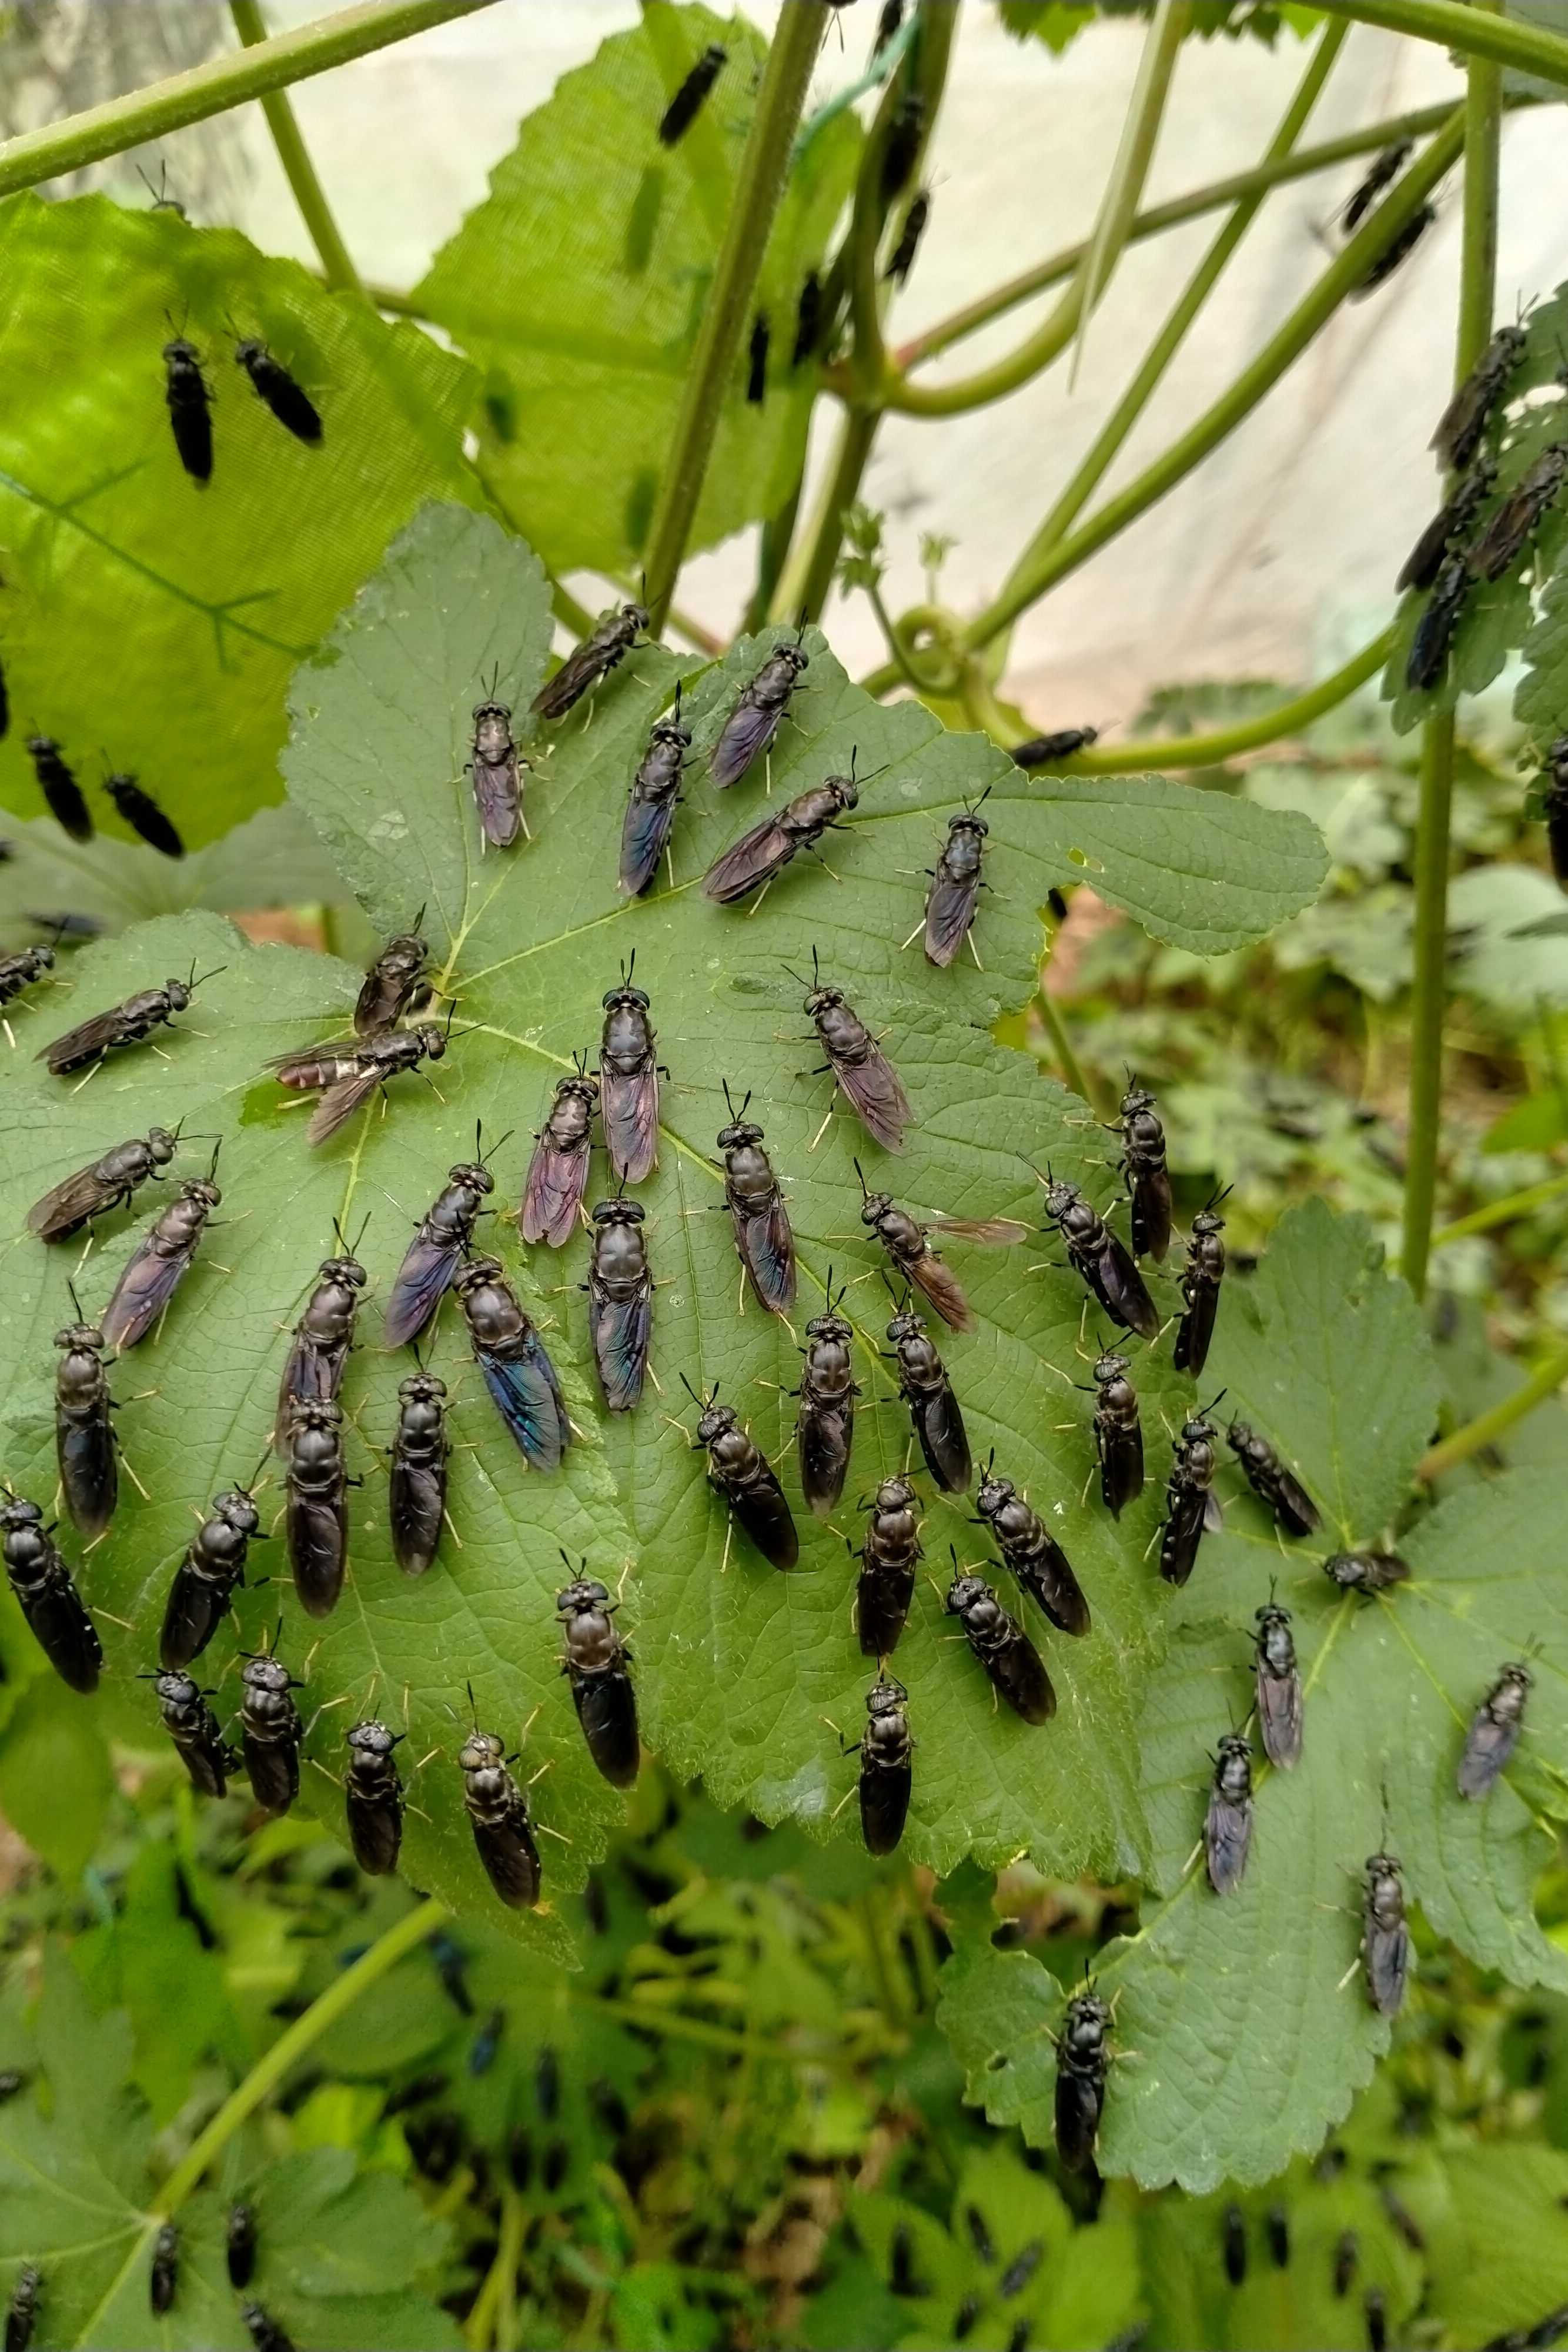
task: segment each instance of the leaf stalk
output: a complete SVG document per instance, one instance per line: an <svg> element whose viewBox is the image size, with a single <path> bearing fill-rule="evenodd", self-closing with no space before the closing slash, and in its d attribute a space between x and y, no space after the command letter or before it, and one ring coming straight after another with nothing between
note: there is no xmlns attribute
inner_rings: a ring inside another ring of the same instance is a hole
<svg viewBox="0 0 1568 2352"><path fill-rule="evenodd" d="M364 297L364 289L333 215L287 96L281 89L263 95L260 101L281 163L319 256L328 287ZM256 49L267 41L267 36L258 0L230 0L232 16L243 47Z"/></svg>
<svg viewBox="0 0 1568 2352"><path fill-rule="evenodd" d="M1431 1482L1489 1445L1559 1389L1568 1378L1568 1346L1557 1349L1515 1392L1431 1448L1417 1464L1416 1475L1423 1481Z"/></svg>

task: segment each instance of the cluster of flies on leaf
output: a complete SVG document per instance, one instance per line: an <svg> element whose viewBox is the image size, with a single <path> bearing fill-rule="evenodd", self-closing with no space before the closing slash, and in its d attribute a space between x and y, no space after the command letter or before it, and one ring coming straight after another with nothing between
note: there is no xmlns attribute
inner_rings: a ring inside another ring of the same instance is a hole
<svg viewBox="0 0 1568 2352"><path fill-rule="evenodd" d="M164 2221L153 2235L148 2272L149 2301L152 2317L162 2320L172 2311L178 2294L181 2262L180 2231L173 2222ZM43 2272L28 2263L20 2268L5 2315L5 2352L29 2352L41 2309L47 2302ZM226 2217L225 2242L227 2272L231 2284L242 2295L254 2279L258 2246L256 2212L247 2201L233 2203ZM238 2313L256 2352L295 2352L293 2342L277 2320L255 2300L246 2298ZM23 2085L23 2075L0 2074L0 2098L12 2096Z"/></svg>

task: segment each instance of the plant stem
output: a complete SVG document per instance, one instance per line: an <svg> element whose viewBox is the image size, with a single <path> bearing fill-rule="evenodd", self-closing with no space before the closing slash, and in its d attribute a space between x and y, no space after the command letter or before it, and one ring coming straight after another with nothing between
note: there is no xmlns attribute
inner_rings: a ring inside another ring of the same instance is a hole
<svg viewBox="0 0 1568 2352"><path fill-rule="evenodd" d="M1500 11L1491 14L1490 0L1471 0L1470 5L1459 5L1459 0L1320 0L1328 12L1428 40L1498 65L1517 68L1560 85L1568 86L1568 41L1529 24L1500 20Z"/></svg>
<svg viewBox="0 0 1568 2352"><path fill-rule="evenodd" d="M1512 1394L1431 1448L1416 1465L1416 1476L1429 1482L1482 1449L1558 1390L1568 1378L1568 1347L1560 1348Z"/></svg>
<svg viewBox="0 0 1568 2352"><path fill-rule="evenodd" d="M832 583L841 542L843 515L856 499L881 416L876 409L846 410L841 421L832 463L806 531L790 554L771 600L770 618L793 619L799 613L820 618Z"/></svg>
<svg viewBox="0 0 1568 2352"><path fill-rule="evenodd" d="M214 60L12 140L0 148L0 196L31 186L204 120L487 5L493 0L369 0L293 32L272 37L255 47Z"/></svg>
<svg viewBox="0 0 1568 2352"><path fill-rule="evenodd" d="M1525 1215L1560 1197L1568 1188L1568 1172L1498 1199L1432 1232L1429 1248L1436 1250L1461 1239L1485 1232Z"/></svg>
<svg viewBox="0 0 1568 2352"><path fill-rule="evenodd" d="M737 181L732 209L703 314L650 532L648 605L655 635L662 627L689 539L773 223L784 189L791 147L818 53L826 13L814 0L788 0L778 22Z"/></svg>
<svg viewBox="0 0 1568 2352"><path fill-rule="evenodd" d="M1451 100L1396 117L1207 184L1135 215L1128 230L1128 244L1138 242L1253 195L1374 152L1401 138L1418 139L1441 129L1452 117ZM1009 311L1070 277L1081 266L1088 247L1085 242L1066 247L894 350L893 360L902 372L919 366ZM1542 104L1533 94L1518 93L1504 97L1509 109ZM407 297L391 294L382 308L406 303Z"/></svg>
<svg viewBox="0 0 1568 2352"><path fill-rule="evenodd" d="M1435 1198L1441 1122L1443 1025L1447 993L1447 913L1455 721L1452 710L1424 722L1415 864L1416 890L1407 1150L1401 1271L1416 1298L1425 1295ZM1468 376L1490 338L1494 307L1502 74L1495 63L1473 55L1469 65L1465 118L1466 158L1460 297L1456 339L1455 383ZM1501 0L1476 0L1476 13L1501 5Z"/></svg>
<svg viewBox="0 0 1568 2352"><path fill-rule="evenodd" d="M329 288L363 296L364 290L330 209L300 131L289 98L282 89L265 94L260 101L285 173L319 256ZM230 0L231 13L242 44L248 48L259 47L268 38L258 0Z"/></svg>
<svg viewBox="0 0 1568 2352"><path fill-rule="evenodd" d="M1047 319L1009 356L954 383L933 387L913 384L891 373L883 394L886 407L913 414L940 415L961 413L1005 396L1042 371L1069 343L1103 297L1128 238L1152 158L1179 48L1190 14L1188 0L1163 5L1151 28L1134 99L1093 231L1068 288Z"/></svg>
<svg viewBox="0 0 1568 2352"><path fill-rule="evenodd" d="M225 2102L165 2181L156 2209L159 2219L172 2216L195 2189L209 2167L237 2129L277 2086L314 2042L366 1991L439 1926L447 1916L445 1906L434 1896L420 1902L350 1967L283 2032Z"/></svg>
<svg viewBox="0 0 1568 2352"><path fill-rule="evenodd" d="M1113 463L1153 395L1200 311L1262 205L1266 191L1261 189L1239 201L1192 276L1124 393L1056 501L1036 536L1039 544L1051 544L1064 536ZM1348 25L1327 26L1312 57L1301 84L1267 152L1266 163L1283 159L1294 146L1348 36Z"/></svg>
<svg viewBox="0 0 1568 2352"><path fill-rule="evenodd" d="M1077 1057L1060 1012L1046 989L1043 972L1037 995L1042 1024L1053 1045L1061 1072L1071 1090L1098 1114L1098 1106L1087 1077Z"/></svg>
<svg viewBox="0 0 1568 2352"><path fill-rule="evenodd" d="M1048 548L1030 542L999 593L967 629L965 643L972 650L983 645L1161 498L1228 436L1305 350L1455 162L1464 146L1465 117L1462 107L1453 111L1447 127L1399 180L1384 203L1353 236L1257 357L1214 404L1155 462L1067 538Z"/></svg>
<svg viewBox="0 0 1568 2352"><path fill-rule="evenodd" d="M1336 707L1381 669L1387 660L1395 635L1392 624L1336 672L1302 694L1255 718L1206 736L1139 740L1103 751L1090 749L1059 763L1051 772L1071 775L1133 773L1155 769L1209 766L1300 733L1308 724Z"/></svg>
<svg viewBox="0 0 1568 2352"><path fill-rule="evenodd" d="M595 2013L633 2024L645 2031L738 2056L766 2060L789 2065L808 2064L819 2067L844 2066L852 2063L842 2051L796 2051L764 2039L659 2009L652 2004L591 1995L569 1985L568 1997L574 2004Z"/></svg>

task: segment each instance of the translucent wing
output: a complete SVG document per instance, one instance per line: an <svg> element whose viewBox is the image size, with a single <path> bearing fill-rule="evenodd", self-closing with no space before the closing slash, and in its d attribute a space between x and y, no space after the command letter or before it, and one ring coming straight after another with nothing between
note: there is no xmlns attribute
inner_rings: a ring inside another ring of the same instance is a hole
<svg viewBox="0 0 1568 2352"><path fill-rule="evenodd" d="M906 1622L915 1580L914 1561L905 1568L891 1568L879 1563L862 1565L857 1590L857 1633L862 1655L882 1658L893 1654Z"/></svg>
<svg viewBox="0 0 1568 2352"><path fill-rule="evenodd" d="M798 1447L802 1492L810 1507L818 1517L827 1517L841 1498L847 1472L852 1438L852 1404L849 1402L829 1406L806 1406L804 1400L798 1432Z"/></svg>
<svg viewBox="0 0 1568 2352"><path fill-rule="evenodd" d="M1368 1994L1374 2006L1385 2016L1394 2016L1403 2004L1408 1972L1410 1941L1408 1929L1402 1919L1394 1928L1368 1923L1365 1937L1365 1960Z"/></svg>
<svg viewBox="0 0 1568 2352"><path fill-rule="evenodd" d="M903 1150L904 1128L914 1123L914 1112L892 1064L874 1045L863 1059L853 1064L834 1062L834 1075L869 1134L884 1149L895 1152Z"/></svg>
<svg viewBox="0 0 1568 2352"><path fill-rule="evenodd" d="M979 886L978 873L954 878L939 869L932 883L926 904L925 932L925 952L928 962L939 968L948 968L960 950L974 920Z"/></svg>
<svg viewBox="0 0 1568 2352"><path fill-rule="evenodd" d="M1302 1742L1302 1695L1299 1674L1293 1671L1280 1676L1266 1671L1260 1663L1256 1680L1260 1730L1264 1749L1270 1762L1288 1770L1300 1759Z"/></svg>
<svg viewBox="0 0 1568 2352"><path fill-rule="evenodd" d="M1205 1838L1208 1877L1216 1894L1224 1895L1240 1885L1249 1857L1252 1822L1251 1802L1237 1805L1216 1791L1211 1794L1206 1822Z"/></svg>
<svg viewBox="0 0 1568 2352"><path fill-rule="evenodd" d="M111 1203L118 1196L115 1188L104 1184L93 1167L76 1171L47 1193L26 1213L26 1228L46 1242L62 1240L76 1233L95 1214Z"/></svg>
<svg viewBox="0 0 1568 2352"><path fill-rule="evenodd" d="M507 847L517 840L522 827L520 779L516 757L496 763L475 758L472 763L472 782L475 799L485 837L490 846Z"/></svg>
<svg viewBox="0 0 1568 2352"><path fill-rule="evenodd" d="M781 708L758 707L756 703L744 698L727 719L712 753L710 771L714 783L722 790L732 785L741 778L755 759L772 745L783 715Z"/></svg>
<svg viewBox="0 0 1568 2352"><path fill-rule="evenodd" d="M230 1591L193 1573L187 1561L182 1561L171 1586L161 1635L160 1664L165 1672L186 1668L207 1646L230 1605ZM235 1581L243 1582L243 1572Z"/></svg>
<svg viewBox="0 0 1568 2352"><path fill-rule="evenodd" d="M941 1257L928 1249L904 1267L941 1319L956 1331L967 1332L974 1328L975 1318L961 1284Z"/></svg>
<svg viewBox="0 0 1568 2352"><path fill-rule="evenodd" d="M416 1339L434 1314L454 1276L461 1258L460 1244L454 1239L437 1244L417 1231L407 1250L389 1297L383 1332L384 1345L398 1349Z"/></svg>
<svg viewBox="0 0 1568 2352"><path fill-rule="evenodd" d="M607 1409L612 1412L631 1412L642 1397L651 1328L652 1293L648 1284L632 1299L619 1300L607 1297L597 1284L591 1284L590 1319L592 1346Z"/></svg>
<svg viewBox="0 0 1568 2352"><path fill-rule="evenodd" d="M194 1242L189 1249L167 1252L152 1248L151 1234L143 1239L124 1266L109 1306L99 1321L107 1343L122 1352L140 1342L171 1300L193 1255Z"/></svg>
<svg viewBox="0 0 1568 2352"><path fill-rule="evenodd" d="M596 1767L611 1785L625 1789L635 1782L641 1758L634 1691L629 1675L619 1666L604 1673L573 1677L572 1695L586 1742Z"/></svg>
<svg viewBox="0 0 1568 2352"><path fill-rule="evenodd" d="M1131 1178L1133 1244L1136 1256L1152 1256L1158 1264L1167 1255L1171 1238L1173 1201L1168 1173L1162 1168L1135 1170Z"/></svg>
<svg viewBox="0 0 1568 2352"><path fill-rule="evenodd" d="M1458 1773L1458 1788L1460 1795L1475 1801L1488 1795L1511 1760L1517 1742L1520 1726L1517 1719L1498 1721L1484 1704L1477 1712L1470 1726Z"/></svg>
<svg viewBox="0 0 1568 2352"><path fill-rule="evenodd" d="M275 1073L278 1084L300 1091L314 1091L337 1084L362 1066L357 1038L329 1041L313 1048L297 1050L270 1059L263 1066Z"/></svg>
<svg viewBox="0 0 1568 2352"><path fill-rule="evenodd" d="M652 1067L628 1076L606 1068L601 1078L601 1108L606 1149L614 1172L630 1183L642 1182L652 1170L656 1157L659 1094L657 1072Z"/></svg>
<svg viewBox="0 0 1568 2352"><path fill-rule="evenodd" d="M74 1583L61 1563L60 1573L33 1600L23 1603L27 1623L56 1673L71 1688L86 1696L96 1690L103 1656L99 1636Z"/></svg>
<svg viewBox="0 0 1568 2352"><path fill-rule="evenodd" d="M486 1386L517 1446L533 1467L548 1473L558 1468L567 1439L565 1410L550 1361L538 1343L516 1359L506 1360L476 1349L476 1357Z"/></svg>
<svg viewBox="0 0 1568 2352"><path fill-rule="evenodd" d="M1207 1493L1196 1487L1184 1485L1173 1489L1168 1499L1168 1514L1161 1543L1160 1573L1167 1582L1185 1586L1192 1573L1206 1523Z"/></svg>
<svg viewBox="0 0 1568 2352"><path fill-rule="evenodd" d="M791 1227L783 1200L776 1196L764 1212L754 1215L733 1214L737 1245L761 1304L771 1312L787 1312L796 1297L796 1272Z"/></svg>
<svg viewBox="0 0 1568 2352"><path fill-rule="evenodd" d="M1056 1703L1054 1690L1040 1655L1025 1631L1015 1625L1012 1639L986 1659L987 1669L995 1686L1027 1723L1042 1724L1055 1715Z"/></svg>
<svg viewBox="0 0 1568 2352"><path fill-rule="evenodd" d="M287 1549L297 1597L309 1616L321 1619L330 1613L341 1592L347 1552L346 1513L342 1502L290 1494L287 1513Z"/></svg>
<svg viewBox="0 0 1568 2352"><path fill-rule="evenodd" d="M798 839L769 817L744 835L714 863L704 878L704 894L717 904L734 903L780 873L793 857L799 845Z"/></svg>
<svg viewBox="0 0 1568 2352"><path fill-rule="evenodd" d="M562 718L596 682L605 667L604 649L592 636L575 649L550 679L541 688L530 705L532 710L549 719Z"/></svg>
<svg viewBox="0 0 1568 2352"><path fill-rule="evenodd" d="M585 1139L582 1149L565 1152L553 1146L547 1132L540 1135L529 1164L520 1219L522 1236L530 1243L547 1242L551 1247L563 1247L574 1231L589 1171L590 1152Z"/></svg>
<svg viewBox="0 0 1568 2352"><path fill-rule="evenodd" d="M78 1025L42 1049L34 1058L45 1060L52 1075L65 1075L98 1058L118 1043L122 1033L121 1010L117 1006Z"/></svg>
<svg viewBox="0 0 1568 2352"><path fill-rule="evenodd" d="M1003 1218L982 1220L971 1220L937 1217L929 1221L929 1229L988 1245L999 1246L1018 1244L1030 1237L1030 1228L1019 1221Z"/></svg>
<svg viewBox="0 0 1568 2352"><path fill-rule="evenodd" d="M439 1545L445 1496L445 1464L409 1464L394 1455L389 1479L389 1517L394 1555L401 1570L411 1575L423 1574L430 1567Z"/></svg>
<svg viewBox="0 0 1568 2352"><path fill-rule="evenodd" d="M1020 1585L1030 1592L1053 1624L1069 1635L1082 1636L1092 1629L1089 1606L1068 1559L1058 1545L1047 1536L1042 1551L1027 1563L1014 1563Z"/></svg>
<svg viewBox="0 0 1568 2352"><path fill-rule="evenodd" d="M943 1491L956 1494L967 1492L973 1474L970 1450L957 1400L950 1387L946 1387L914 1402L911 1407L914 1427L931 1475Z"/></svg>
<svg viewBox="0 0 1568 2352"><path fill-rule="evenodd" d="M1291 1472L1281 1467L1274 1501L1276 1512L1291 1534L1305 1537L1318 1528L1322 1521L1317 1507Z"/></svg>
<svg viewBox="0 0 1568 2352"><path fill-rule="evenodd" d="M313 1146L326 1141L373 1095L382 1081L383 1072L374 1065L368 1068L356 1066L350 1074L327 1085L307 1127L307 1141Z"/></svg>
<svg viewBox="0 0 1568 2352"><path fill-rule="evenodd" d="M636 897L647 889L653 879L672 830L675 804L673 797L648 800L635 794L628 801L623 818L619 878L621 890Z"/></svg>
<svg viewBox="0 0 1568 2352"><path fill-rule="evenodd" d="M1213 1334L1218 1300L1218 1288L1207 1283L1196 1287L1178 1328L1173 1360L1175 1370L1197 1374L1202 1371Z"/></svg>
<svg viewBox="0 0 1568 2352"><path fill-rule="evenodd" d="M1109 1314L1122 1326L1147 1339L1154 1339L1160 1328L1160 1318L1134 1262L1121 1241L1106 1227L1104 1243L1090 1276L1091 1284Z"/></svg>
<svg viewBox="0 0 1568 2352"><path fill-rule="evenodd" d="M1123 1508L1141 1493L1145 1479L1142 1432L1136 1425L1131 1429L1117 1429L1100 1433L1103 1501L1114 1517L1119 1517Z"/></svg>
<svg viewBox="0 0 1568 2352"><path fill-rule="evenodd" d="M541 1879L540 1859L521 1795L503 1824L474 1823L475 1845L499 1900L513 1909L530 1909L538 1901Z"/></svg>

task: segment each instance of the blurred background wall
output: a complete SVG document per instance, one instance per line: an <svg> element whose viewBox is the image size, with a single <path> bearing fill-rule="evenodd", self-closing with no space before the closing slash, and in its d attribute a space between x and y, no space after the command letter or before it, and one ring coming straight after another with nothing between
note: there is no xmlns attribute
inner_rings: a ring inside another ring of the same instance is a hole
<svg viewBox="0 0 1568 2352"><path fill-rule="evenodd" d="M1390 610L1392 575L1432 506L1435 476L1426 444L1450 373L1459 226L1457 183L1445 192L1438 226L1385 287L1343 313L1250 420L1177 493L1023 619L1013 639L1009 688L1041 724L1130 719L1151 686L1201 677L1301 677L1332 667ZM297 89L296 107L350 248L368 278L406 287L476 200L524 115L609 34L635 21L634 0L499 0L499 5ZM930 168L933 221L889 331L896 341L1086 232L1113 152L1143 36L1135 26L1095 26L1060 58L1006 35L990 0L964 0L954 71ZM1063 365L999 404L949 421L888 420L864 491L887 515L893 608L923 593L916 542L928 530L956 541L942 583L945 599L967 608L990 593L1076 461L1213 231L1213 217L1133 248L1095 320L1071 390ZM1113 490L1202 410L1258 349L1323 264L1323 228L1361 174L1354 163L1271 196L1109 480ZM221 0L53 0L19 12L38 32L37 71L9 79L13 121L51 111L71 70L73 105L233 42ZM1145 199L1155 202L1256 162L1289 101L1304 63L1304 47L1286 32L1271 54L1253 40L1188 43ZM257 109L164 142L170 184L198 221L234 221L267 248L312 257ZM1568 141L1558 106L1511 116L1505 127L1500 308L1544 293L1568 273ZM1308 131L1310 142L1461 92L1460 77L1439 48L1356 27ZM718 628L732 628L752 576L748 539L707 553L694 565L684 600ZM830 30L819 77L821 96L857 75L870 42L875 0L842 8L843 43ZM870 667L882 651L862 600L831 606L826 624L852 666ZM960 374L1011 347L1040 312L1015 312L939 363ZM278 30L320 12L294 0L274 0L267 21ZM128 202L150 199L122 168L110 184Z"/></svg>

